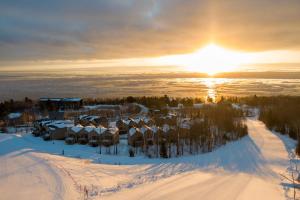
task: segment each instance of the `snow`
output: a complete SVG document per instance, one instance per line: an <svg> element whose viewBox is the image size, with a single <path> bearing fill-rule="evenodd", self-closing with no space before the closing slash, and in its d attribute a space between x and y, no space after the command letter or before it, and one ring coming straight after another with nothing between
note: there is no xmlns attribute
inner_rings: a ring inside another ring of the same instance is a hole
<svg viewBox="0 0 300 200"><path fill-rule="evenodd" d="M99 126L93 129L95 130L97 134L101 135L103 133L108 129L102 126Z"/></svg>
<svg viewBox="0 0 300 200"><path fill-rule="evenodd" d="M83 126L79 124L78 125L71 127L71 130L75 132L76 133L77 133L83 129Z"/></svg>
<svg viewBox="0 0 300 200"><path fill-rule="evenodd" d="M48 98L44 97L39 99L41 100L39 101L57 101L72 102L79 102L83 99L79 98Z"/></svg>
<svg viewBox="0 0 300 200"><path fill-rule="evenodd" d="M153 132L154 133L158 133L156 132L160 129L158 127L153 125L151 128Z"/></svg>
<svg viewBox="0 0 300 200"><path fill-rule="evenodd" d="M162 129L164 133L165 131L165 133L168 132L170 130L170 126L168 124L164 124Z"/></svg>
<svg viewBox="0 0 300 200"><path fill-rule="evenodd" d="M42 199L58 199L83 199L83 186L88 188L90 199L133 200L138 199L170 199L174 200L187 199L268 199L272 200L287 199L291 194L286 182L280 177L279 173L285 173L289 170L290 162L289 152L295 148L295 141L267 130L264 124L255 119L248 118L247 123L250 134L238 141L229 143L209 153L198 155L166 159L150 159L141 155L131 158L125 152L120 155L99 154L99 148L93 148L86 145L65 145L63 141L45 142L40 138L33 137L29 134L0 134L0 193L2 199ZM121 140L118 149L124 150L127 140Z"/></svg>
<svg viewBox="0 0 300 200"><path fill-rule="evenodd" d="M149 127L145 125L143 125L140 129L141 133L144 134L145 134L146 131L151 130L150 127Z"/></svg>
<svg viewBox="0 0 300 200"><path fill-rule="evenodd" d="M89 133L93 131L96 127L94 126L89 125L91 126L86 126L85 125L84 130Z"/></svg>
<svg viewBox="0 0 300 200"><path fill-rule="evenodd" d="M16 112L17 113L12 113L8 114L8 118L11 119L16 119L20 117L21 117L22 113Z"/></svg>
<svg viewBox="0 0 300 200"><path fill-rule="evenodd" d="M121 107L121 105L117 105L103 104L100 104L96 105L92 105L84 106L84 108L89 110L102 109L112 109L112 108L116 109L120 109Z"/></svg>
<svg viewBox="0 0 300 200"><path fill-rule="evenodd" d="M108 130L111 134L115 134L120 130L116 127L109 127Z"/></svg>
<svg viewBox="0 0 300 200"><path fill-rule="evenodd" d="M134 127L133 127L129 129L129 135L131 136L135 134L139 129Z"/></svg>
<svg viewBox="0 0 300 200"><path fill-rule="evenodd" d="M140 115L149 113L149 109L145 106L141 104L135 103L133 103L141 108Z"/></svg>

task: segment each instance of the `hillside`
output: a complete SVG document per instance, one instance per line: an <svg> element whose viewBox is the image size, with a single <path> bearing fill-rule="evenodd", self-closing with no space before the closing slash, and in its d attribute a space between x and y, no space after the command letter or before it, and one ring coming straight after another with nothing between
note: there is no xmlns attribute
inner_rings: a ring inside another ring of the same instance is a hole
<svg viewBox="0 0 300 200"><path fill-rule="evenodd" d="M0 134L0 192L3 199L83 199L83 187L87 188L91 199L180 199L193 199L197 198L206 199L287 199L291 194L287 182L281 179L279 173L286 174L290 163L290 151L295 147L295 142L287 137L275 134L267 130L264 124L255 119L248 119L247 123L249 131L249 135L238 141L229 143L210 153L193 156L186 156L178 158L164 159L151 159L140 156L133 158L123 155L99 155L98 149L80 145L68 146L61 141L49 142L44 142L39 138L35 138L28 134L10 135ZM62 157L62 150L65 151Z"/></svg>

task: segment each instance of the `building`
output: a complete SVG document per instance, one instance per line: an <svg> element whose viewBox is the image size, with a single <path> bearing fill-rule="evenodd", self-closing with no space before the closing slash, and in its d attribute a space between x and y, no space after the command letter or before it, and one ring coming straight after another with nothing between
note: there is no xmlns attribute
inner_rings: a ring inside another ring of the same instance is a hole
<svg viewBox="0 0 300 200"><path fill-rule="evenodd" d="M77 110L83 107L83 100L80 98L40 98L39 102L41 109L45 109L49 111L68 110Z"/></svg>

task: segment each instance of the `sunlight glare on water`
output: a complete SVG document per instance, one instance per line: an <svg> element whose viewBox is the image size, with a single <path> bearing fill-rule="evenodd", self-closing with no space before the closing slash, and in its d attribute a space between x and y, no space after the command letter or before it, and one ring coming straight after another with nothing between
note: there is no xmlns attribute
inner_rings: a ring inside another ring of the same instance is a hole
<svg viewBox="0 0 300 200"><path fill-rule="evenodd" d="M206 99L210 99L214 102L216 101L217 97L217 91L216 86L228 83L230 82L230 79L224 78L204 78L206 79L201 79L200 82L204 84L207 88L207 92Z"/></svg>

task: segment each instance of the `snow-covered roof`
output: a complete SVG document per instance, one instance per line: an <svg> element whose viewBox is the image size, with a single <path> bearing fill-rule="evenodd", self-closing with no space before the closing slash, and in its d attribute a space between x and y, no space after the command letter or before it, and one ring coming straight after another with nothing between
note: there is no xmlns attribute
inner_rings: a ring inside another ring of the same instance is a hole
<svg viewBox="0 0 300 200"><path fill-rule="evenodd" d="M79 115L78 119L79 117L79 119L83 119L87 117L89 115L83 114L85 115Z"/></svg>
<svg viewBox="0 0 300 200"><path fill-rule="evenodd" d="M149 127L145 125L141 127L140 130L143 135L146 131L150 130L153 131L149 128L151 127Z"/></svg>
<svg viewBox="0 0 300 200"><path fill-rule="evenodd" d="M160 127L154 126L151 127L151 128L153 132L154 133L158 132L159 128Z"/></svg>
<svg viewBox="0 0 300 200"><path fill-rule="evenodd" d="M51 121L53 120L43 120L45 121L41 121L39 124L42 126L47 125L53 122Z"/></svg>
<svg viewBox="0 0 300 200"><path fill-rule="evenodd" d="M162 128L163 132L165 132L165 133L169 131L170 130L170 126L168 124L164 124Z"/></svg>
<svg viewBox="0 0 300 200"><path fill-rule="evenodd" d="M63 101L68 102L79 102L83 99L79 98L63 98Z"/></svg>
<svg viewBox="0 0 300 200"><path fill-rule="evenodd" d="M96 119L97 119L101 118L99 116L91 115L80 115L79 118L81 120L85 120L92 121Z"/></svg>
<svg viewBox="0 0 300 200"><path fill-rule="evenodd" d="M99 126L93 129L95 130L97 134L101 134L105 132L105 131L108 129L102 126Z"/></svg>
<svg viewBox="0 0 300 200"><path fill-rule="evenodd" d="M40 98L40 101L61 101L62 98Z"/></svg>
<svg viewBox="0 0 300 200"><path fill-rule="evenodd" d="M151 119L147 117L144 117L143 120L145 123L148 123Z"/></svg>
<svg viewBox="0 0 300 200"><path fill-rule="evenodd" d="M112 122L110 122L109 125L109 127L116 127L116 121Z"/></svg>
<svg viewBox="0 0 300 200"><path fill-rule="evenodd" d="M73 127L74 125L73 124L65 123L51 123L50 125L53 127L60 128L64 128Z"/></svg>
<svg viewBox="0 0 300 200"><path fill-rule="evenodd" d="M11 119L15 119L21 117L22 113L18 112L14 112L16 113L12 113L8 114L8 118Z"/></svg>
<svg viewBox="0 0 300 200"><path fill-rule="evenodd" d="M133 121L138 124L141 120L142 122L142 119L138 117L139 118L135 118Z"/></svg>
<svg viewBox="0 0 300 200"><path fill-rule="evenodd" d="M93 131L95 128L95 126L89 125L90 126L86 126L85 125L84 130L89 133Z"/></svg>
<svg viewBox="0 0 300 200"><path fill-rule="evenodd" d="M123 120L123 124L124 122L126 125L130 125L128 124L132 121L130 120Z"/></svg>
<svg viewBox="0 0 300 200"><path fill-rule="evenodd" d="M78 125L71 127L71 130L77 133L84 128L83 127L83 126L79 124Z"/></svg>
<svg viewBox="0 0 300 200"><path fill-rule="evenodd" d="M189 129L191 128L191 119L189 118L184 118L180 120L179 121L179 126L180 128Z"/></svg>
<svg viewBox="0 0 300 200"><path fill-rule="evenodd" d="M136 132L141 131L137 128L133 127L130 129L129 130L129 135L131 136L135 134Z"/></svg>
<svg viewBox="0 0 300 200"><path fill-rule="evenodd" d="M44 98L40 98L40 101L56 101L71 102L79 102L83 99L79 98L48 98L42 97Z"/></svg>
<svg viewBox="0 0 300 200"><path fill-rule="evenodd" d="M115 134L118 133L119 129L116 127L109 127L108 130L111 134Z"/></svg>
<svg viewBox="0 0 300 200"><path fill-rule="evenodd" d="M84 106L84 108L92 110L95 109L120 109L121 106L119 105L112 105L104 104L100 104L98 105L92 105Z"/></svg>
<svg viewBox="0 0 300 200"><path fill-rule="evenodd" d="M50 120L48 121L43 121L40 123L42 126L46 126L50 127L50 126L54 128L63 128L72 127L74 126L74 122L70 120Z"/></svg>

